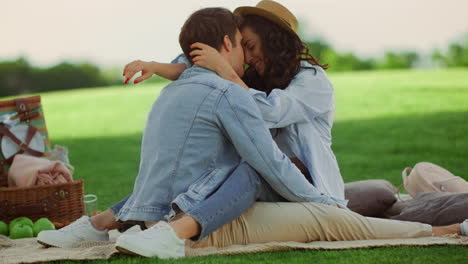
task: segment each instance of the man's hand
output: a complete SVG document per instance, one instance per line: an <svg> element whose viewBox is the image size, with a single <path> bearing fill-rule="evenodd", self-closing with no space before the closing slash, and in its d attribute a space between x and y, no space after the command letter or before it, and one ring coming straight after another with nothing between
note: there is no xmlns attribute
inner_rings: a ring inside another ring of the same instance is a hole
<svg viewBox="0 0 468 264"><path fill-rule="evenodd" d="M149 78L155 73L154 71L155 65L156 67L157 62L147 62L139 60L136 60L124 66L123 75L125 78L124 84L128 84L129 80L133 78L133 77L136 73L141 72L141 76L140 76L134 80L134 84L136 84L145 80Z"/></svg>

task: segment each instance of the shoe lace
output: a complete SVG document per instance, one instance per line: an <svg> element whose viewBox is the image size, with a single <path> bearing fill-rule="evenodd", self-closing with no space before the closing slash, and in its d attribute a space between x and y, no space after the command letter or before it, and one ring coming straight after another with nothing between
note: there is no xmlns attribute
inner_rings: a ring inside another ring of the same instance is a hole
<svg viewBox="0 0 468 264"><path fill-rule="evenodd" d="M147 229L142 231L143 236L147 238L151 238L158 230L162 231L171 230L171 228L168 223L162 222L160 222L156 224Z"/></svg>
<svg viewBox="0 0 468 264"><path fill-rule="evenodd" d="M147 229L150 230L148 229L155 230L171 230L171 228L169 224L165 222L158 222L158 223Z"/></svg>
<svg viewBox="0 0 468 264"><path fill-rule="evenodd" d="M71 224L60 229L60 231L72 231L81 228L82 226L86 226L88 224L87 221L89 220L85 219L81 219L81 218L75 222Z"/></svg>

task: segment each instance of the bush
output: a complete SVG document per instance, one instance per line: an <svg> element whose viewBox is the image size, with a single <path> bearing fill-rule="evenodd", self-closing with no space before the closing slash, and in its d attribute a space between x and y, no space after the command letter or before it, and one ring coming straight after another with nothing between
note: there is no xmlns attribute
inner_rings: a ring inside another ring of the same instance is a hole
<svg viewBox="0 0 468 264"><path fill-rule="evenodd" d="M408 51L404 51L402 52L387 52L384 54L384 58L377 62L377 68L382 69L405 69L412 68L419 58L418 54L416 52Z"/></svg>
<svg viewBox="0 0 468 264"><path fill-rule="evenodd" d="M437 50L433 52L432 57L433 62L437 65L449 67L468 67L468 34L461 41L450 44L446 52L442 53L441 51Z"/></svg>
<svg viewBox="0 0 468 264"><path fill-rule="evenodd" d="M25 58L20 58L14 61L0 62L0 96L7 96L30 93L35 93L56 90L61 90L108 85L114 83L105 79L98 67L90 63L73 64L64 62L49 68L36 68L31 66Z"/></svg>

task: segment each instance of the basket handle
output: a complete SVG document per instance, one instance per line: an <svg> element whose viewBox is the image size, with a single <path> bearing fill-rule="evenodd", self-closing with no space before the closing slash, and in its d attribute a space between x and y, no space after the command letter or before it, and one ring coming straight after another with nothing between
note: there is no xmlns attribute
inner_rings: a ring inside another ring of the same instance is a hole
<svg viewBox="0 0 468 264"><path fill-rule="evenodd" d="M410 173L412 169L411 167L406 167L402 172L402 177L403 179L409 177L408 173ZM402 200L400 195L401 191L404 187L404 183L401 183L397 189L395 193L397 194L399 200Z"/></svg>

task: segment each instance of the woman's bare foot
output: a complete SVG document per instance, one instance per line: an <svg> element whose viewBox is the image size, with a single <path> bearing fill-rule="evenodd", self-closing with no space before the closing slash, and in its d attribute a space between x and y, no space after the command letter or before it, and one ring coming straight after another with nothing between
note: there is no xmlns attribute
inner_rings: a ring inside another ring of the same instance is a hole
<svg viewBox="0 0 468 264"><path fill-rule="evenodd" d="M108 209L107 210L91 217L90 220L92 225L97 229L102 230L106 229L110 230L117 229L123 226L122 225L122 224L116 221L114 212L112 210Z"/></svg>
<svg viewBox="0 0 468 264"><path fill-rule="evenodd" d="M460 224L452 224L454 225L442 226L433 226L432 230L433 236L441 236L449 234L456 234L460 235L461 233L461 231Z"/></svg>

